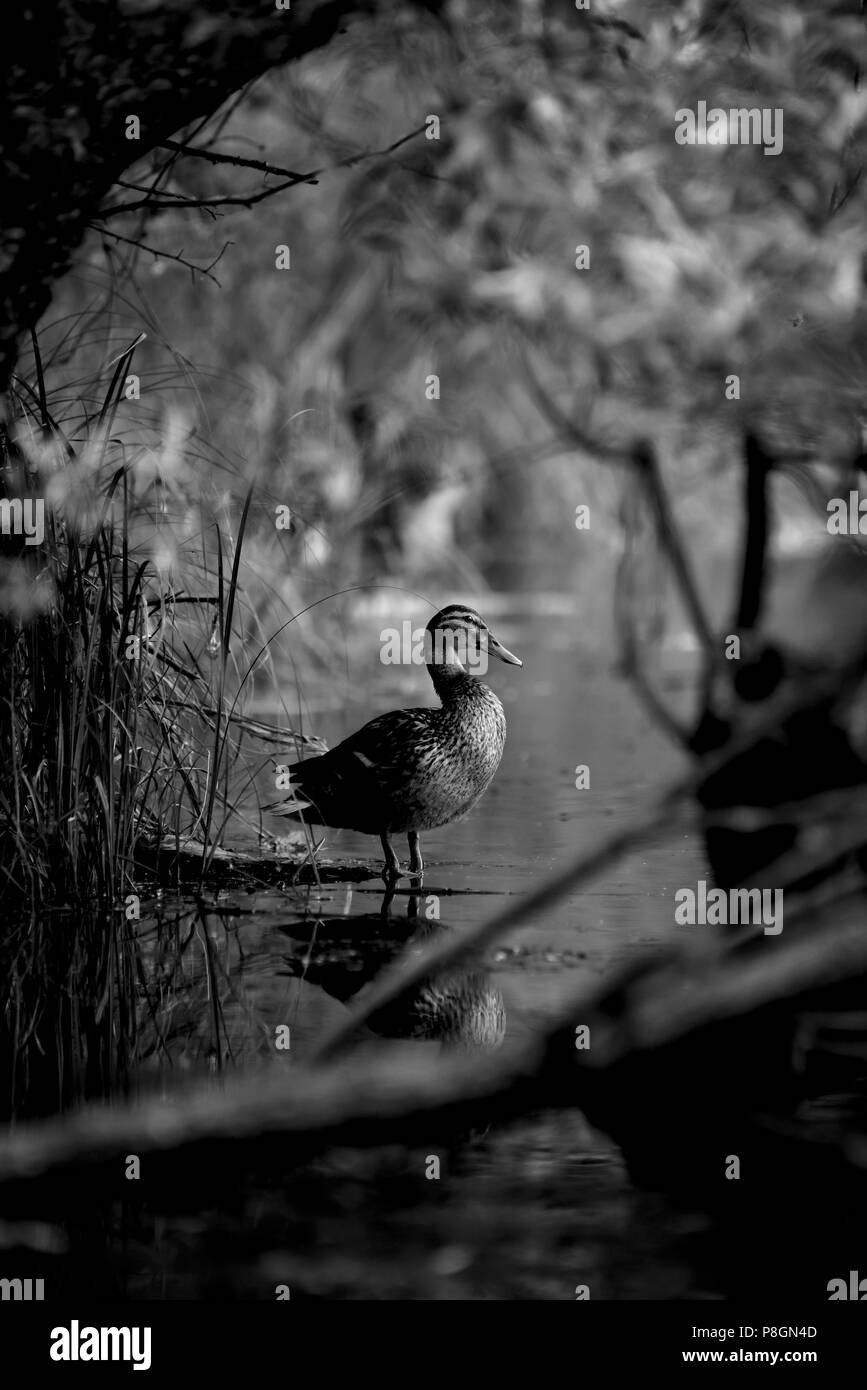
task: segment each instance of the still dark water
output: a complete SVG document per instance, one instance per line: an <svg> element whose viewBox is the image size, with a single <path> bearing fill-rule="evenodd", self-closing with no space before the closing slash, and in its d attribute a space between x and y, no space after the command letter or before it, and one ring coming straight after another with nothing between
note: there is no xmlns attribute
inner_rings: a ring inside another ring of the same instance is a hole
<svg viewBox="0 0 867 1390"><path fill-rule="evenodd" d="M502 698L508 719L507 747L494 785L469 820L422 836L426 881L417 902L401 892L387 905L377 880L221 896L204 920L185 902L164 901L160 931L150 924L156 962L172 921L180 942L162 1024L163 1045L141 1069L140 1087L164 1092L203 1072L218 1086L225 1070L244 1068L253 1087L263 1068L282 1067L288 1076L352 1005L353 999L414 934L462 932L634 819L682 768L680 758L642 712L601 644L583 640L571 599L544 594L522 605L509 597L478 602L498 636L524 659L523 671L493 662L486 678ZM425 1155L408 1152L334 1155L280 1186L228 1194L226 1204L183 1222L162 1219L137 1251L127 1248L123 1283L130 1297L274 1297L277 1284L288 1284L294 1297L366 1298L573 1299L577 1285L588 1285L591 1298L714 1297L714 1273L688 1254L704 1223L632 1188L616 1147L576 1114L536 1117L474 1139L449 1156L439 1181L425 1179ZM363 1047L440 1048L449 1030L467 1033L496 1017L507 1048L542 1022L563 998L674 935L673 893L706 873L701 840L691 833L626 857L613 870L490 948L463 1005L472 1017L456 1024L448 1009L411 1009L364 1031ZM315 730L333 744L379 711L433 701L424 667L384 667L377 661L380 620L370 617L370 648L353 655L351 692L309 707ZM323 862L380 865L379 841L346 832L329 832ZM578 764L590 768L590 789L575 790ZM689 659L673 651L672 668Z"/></svg>

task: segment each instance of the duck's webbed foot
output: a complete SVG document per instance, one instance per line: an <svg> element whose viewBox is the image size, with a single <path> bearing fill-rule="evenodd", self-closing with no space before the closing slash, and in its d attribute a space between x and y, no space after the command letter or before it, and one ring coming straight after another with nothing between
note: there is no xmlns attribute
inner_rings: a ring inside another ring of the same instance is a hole
<svg viewBox="0 0 867 1390"><path fill-rule="evenodd" d="M424 870L424 863L420 848L420 841L418 832L411 830L408 834L408 842L410 854L409 869L409 875L420 880L422 879Z"/></svg>

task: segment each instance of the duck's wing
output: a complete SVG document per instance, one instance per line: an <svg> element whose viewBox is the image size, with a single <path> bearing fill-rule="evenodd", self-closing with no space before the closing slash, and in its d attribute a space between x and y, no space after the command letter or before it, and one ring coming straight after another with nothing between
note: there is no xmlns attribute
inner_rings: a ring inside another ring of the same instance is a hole
<svg viewBox="0 0 867 1390"><path fill-rule="evenodd" d="M421 708L393 711L373 719L326 754L301 761L289 767L292 794L280 813L337 828L353 828L373 833L389 821L395 798L400 798L412 779L419 752L433 736L432 717L436 710Z"/></svg>

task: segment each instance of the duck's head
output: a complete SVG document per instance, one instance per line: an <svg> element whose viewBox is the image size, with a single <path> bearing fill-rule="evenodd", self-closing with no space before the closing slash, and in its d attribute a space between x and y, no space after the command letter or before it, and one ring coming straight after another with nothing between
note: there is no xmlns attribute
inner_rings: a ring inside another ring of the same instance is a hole
<svg viewBox="0 0 867 1390"><path fill-rule="evenodd" d="M509 664L522 666L523 662L498 640L478 613L465 605L453 604L441 609L427 625L427 651L428 665L433 667L452 666L468 671L472 674L483 674L487 670L488 656L492 655Z"/></svg>

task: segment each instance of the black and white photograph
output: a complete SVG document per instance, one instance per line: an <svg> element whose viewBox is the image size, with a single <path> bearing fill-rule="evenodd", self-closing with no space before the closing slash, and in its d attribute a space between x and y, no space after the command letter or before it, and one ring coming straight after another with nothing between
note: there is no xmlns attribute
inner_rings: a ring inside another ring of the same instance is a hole
<svg viewBox="0 0 867 1390"><path fill-rule="evenodd" d="M315 1303L573 1303L563 1324L586 1369L654 1373L702 1362L839 1367L863 1344L861 1315L831 1305L867 1301L867 17L861 0L20 0L3 13L0 158L0 1334L24 1374L93 1378L91 1363L116 1363L109 1376L287 1374Z"/></svg>

